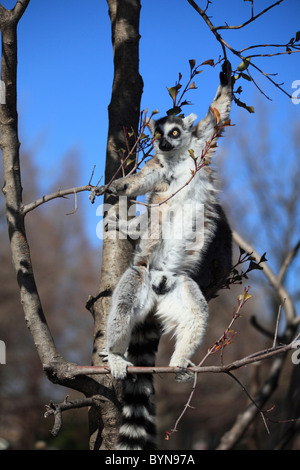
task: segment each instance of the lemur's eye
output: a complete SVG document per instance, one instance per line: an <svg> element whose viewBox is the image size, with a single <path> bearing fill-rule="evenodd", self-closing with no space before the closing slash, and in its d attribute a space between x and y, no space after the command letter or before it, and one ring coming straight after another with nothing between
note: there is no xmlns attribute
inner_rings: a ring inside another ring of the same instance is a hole
<svg viewBox="0 0 300 470"><path fill-rule="evenodd" d="M180 136L180 132L179 129L175 128L169 132L169 137L178 138Z"/></svg>

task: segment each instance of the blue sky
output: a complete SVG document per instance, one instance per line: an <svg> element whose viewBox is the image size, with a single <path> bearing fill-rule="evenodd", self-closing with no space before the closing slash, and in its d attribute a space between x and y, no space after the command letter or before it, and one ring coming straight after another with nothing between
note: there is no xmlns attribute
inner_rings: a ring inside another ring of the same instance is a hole
<svg viewBox="0 0 300 470"><path fill-rule="evenodd" d="M41 196L56 178L62 157L75 148L79 151L80 158L81 185L87 183L94 165L96 165L95 181L104 174L107 127L107 108L109 103L113 76L110 25L106 0L88 0L84 2L77 0L32 0L18 27L19 46L18 99L20 126L20 137L23 148L33 152L36 163L42 171ZM200 17L185 0L143 0L141 14L140 71L144 81L142 108L157 109L163 114L172 105L165 86L172 86L177 79L179 70L186 79L189 73L188 59L194 58L198 63L211 58L217 60L221 52L220 47ZM300 0L287 0L253 24L240 31L223 32L223 38L238 49L254 43L286 43L299 30ZM208 11L214 24L239 24L250 17L250 3L239 0L214 0ZM292 82L300 79L300 54L278 58L260 59L256 62L267 72L280 72L274 79L285 83L285 88L292 94ZM198 89L188 96L194 104L187 111L195 112L200 117L205 114L218 84L218 70L207 66L197 80ZM270 110L275 129L285 121L287 114L299 119L300 106L293 105L285 95L269 85L268 81L256 75L259 84L274 101L266 103ZM84 210L90 239L96 244L96 225L100 219L96 217L96 206L89 205L88 194L81 196L79 210ZM242 100L254 105L260 92L244 80ZM272 1L261 0L256 2L255 13L270 5ZM13 8L15 0L1 1L6 8ZM234 67L239 64L239 60L228 55ZM249 124L255 119L255 115L248 115ZM232 116L233 122L238 111L234 108ZM274 132L274 138L281 139L280 133ZM206 1L199 1L199 5L203 7Z"/></svg>

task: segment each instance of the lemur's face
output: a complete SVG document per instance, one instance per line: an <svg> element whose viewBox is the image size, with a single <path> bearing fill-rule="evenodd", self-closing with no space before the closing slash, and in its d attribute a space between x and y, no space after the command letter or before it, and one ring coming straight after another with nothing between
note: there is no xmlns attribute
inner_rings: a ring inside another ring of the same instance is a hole
<svg viewBox="0 0 300 470"><path fill-rule="evenodd" d="M181 118L174 116L168 116L157 121L152 121L150 124L151 130L155 138L154 143L157 152L162 153L160 152L183 151L188 149L191 141L193 124L196 118L197 117L193 114L185 118Z"/></svg>

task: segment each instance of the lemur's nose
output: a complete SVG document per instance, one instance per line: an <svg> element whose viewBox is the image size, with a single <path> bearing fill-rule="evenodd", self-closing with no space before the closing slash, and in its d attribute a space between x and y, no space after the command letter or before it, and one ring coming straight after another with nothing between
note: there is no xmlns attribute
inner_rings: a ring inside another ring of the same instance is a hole
<svg viewBox="0 0 300 470"><path fill-rule="evenodd" d="M163 137L160 141L159 145L159 149L163 151L169 151L174 147L169 143L171 142L169 142Z"/></svg>

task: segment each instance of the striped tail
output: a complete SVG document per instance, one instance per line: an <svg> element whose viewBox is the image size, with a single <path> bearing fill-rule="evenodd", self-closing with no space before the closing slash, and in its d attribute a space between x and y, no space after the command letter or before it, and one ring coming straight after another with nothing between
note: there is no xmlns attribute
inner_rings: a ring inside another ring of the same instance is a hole
<svg viewBox="0 0 300 470"><path fill-rule="evenodd" d="M123 387L122 422L119 433L119 450L152 450L156 448L156 435L155 408L152 402L152 395L154 394L153 379L153 374L131 374L125 379ZM128 349L128 360L137 366L154 366L156 353L161 332L159 325L151 313L144 322L135 326L130 345Z"/></svg>

